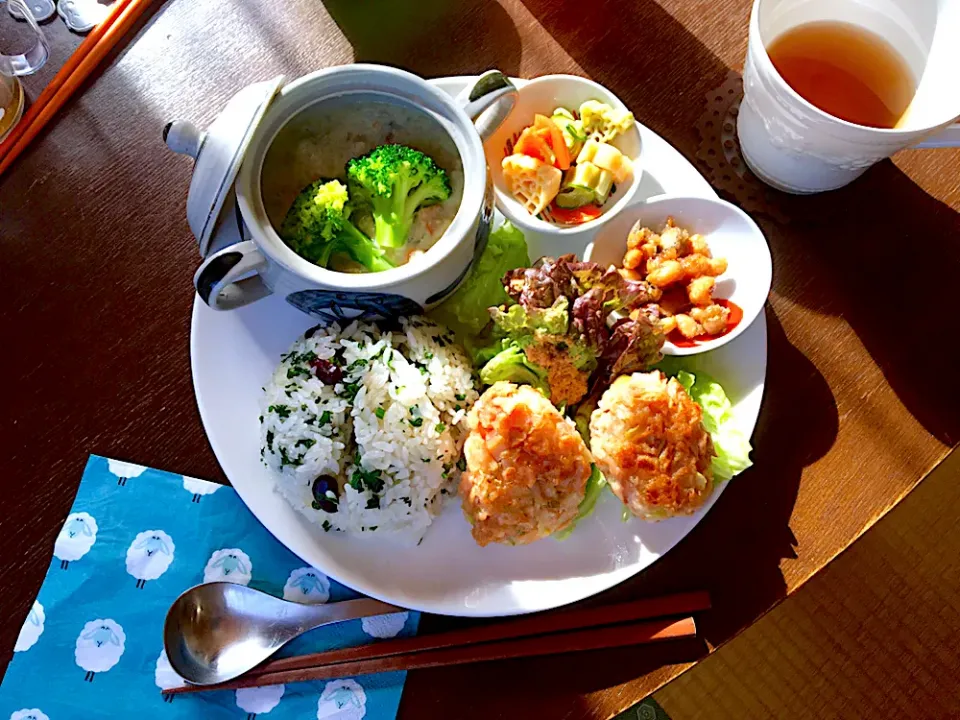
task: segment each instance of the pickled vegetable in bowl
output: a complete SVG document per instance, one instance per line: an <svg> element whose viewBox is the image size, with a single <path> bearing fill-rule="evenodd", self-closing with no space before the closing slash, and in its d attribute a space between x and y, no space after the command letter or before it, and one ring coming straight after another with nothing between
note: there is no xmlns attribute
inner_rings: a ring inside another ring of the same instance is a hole
<svg viewBox="0 0 960 720"><path fill-rule="evenodd" d="M498 211L533 240L536 254L553 256L582 252L592 236L630 204L639 191L643 174L643 128L623 102L607 88L585 77L559 75L546 75L518 84L519 95L515 108L498 130L483 143Z"/></svg>
<svg viewBox="0 0 960 720"><path fill-rule="evenodd" d="M528 213L551 223L562 225L579 225L598 218L617 184L630 181L633 174L633 161L615 145L616 139L635 126L633 113L596 100L587 100L575 109L556 107L550 116L535 114L533 122L506 144L504 157L501 164L504 180L509 191Z"/></svg>

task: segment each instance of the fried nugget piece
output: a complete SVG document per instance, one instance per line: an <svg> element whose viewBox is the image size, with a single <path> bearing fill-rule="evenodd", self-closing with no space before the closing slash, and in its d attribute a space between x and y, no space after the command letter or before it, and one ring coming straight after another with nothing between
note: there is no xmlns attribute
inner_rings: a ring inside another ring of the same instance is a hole
<svg viewBox="0 0 960 720"><path fill-rule="evenodd" d="M525 353L529 361L545 369L548 375L547 379L550 389L550 400L557 405L565 404L572 405L581 400L587 394L589 372L578 370L569 354L560 350L551 337L531 343L526 349Z"/></svg>
<svg viewBox="0 0 960 720"><path fill-rule="evenodd" d="M638 518L656 520L694 512L708 498L713 488L711 462L715 454L711 437L703 426L701 409L674 378L668 379L658 371L619 377L603 395L590 420L591 446L595 461L615 494Z"/></svg>
<svg viewBox="0 0 960 720"><path fill-rule="evenodd" d="M576 518L591 471L591 457L573 423L563 417L541 393L531 387L498 381L488 389L475 404L468 417L469 434L464 447L467 469L462 475L459 489L464 513L472 525L472 534L478 544L484 546L490 543L525 544L564 529Z"/></svg>

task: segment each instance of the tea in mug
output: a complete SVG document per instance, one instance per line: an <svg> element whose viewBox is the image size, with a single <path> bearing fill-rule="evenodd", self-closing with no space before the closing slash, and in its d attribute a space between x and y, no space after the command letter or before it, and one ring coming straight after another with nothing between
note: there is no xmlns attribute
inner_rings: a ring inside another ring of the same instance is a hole
<svg viewBox="0 0 960 720"><path fill-rule="evenodd" d="M767 48L768 55L784 81L803 98L820 109L840 119L860 125L878 128L895 128L903 118L916 92L916 80L904 58L883 38L859 26L842 22L822 21L797 26L776 37Z"/></svg>

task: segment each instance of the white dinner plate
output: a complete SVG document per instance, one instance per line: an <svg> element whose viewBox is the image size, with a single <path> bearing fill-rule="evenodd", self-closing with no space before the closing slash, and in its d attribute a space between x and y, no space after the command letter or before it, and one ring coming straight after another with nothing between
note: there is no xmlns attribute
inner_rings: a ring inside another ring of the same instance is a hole
<svg viewBox="0 0 960 720"><path fill-rule="evenodd" d="M594 513L564 541L546 539L523 547L476 546L457 501L450 501L417 547L400 547L386 539L349 537L324 532L296 511L274 490L270 474L259 458L259 396L280 358L300 333L316 323L275 295L244 308L227 312L213 311L197 298L192 316L191 353L193 378L200 415L212 447L228 479L255 516L284 545L314 567L355 590L396 605L434 613L463 616L499 616L546 610L592 596L633 576L657 560L689 533L716 501L727 484L721 484L696 515L653 523L633 519L622 521L622 506L611 493L605 492ZM735 422L746 434L752 434L759 412L766 370L766 326L763 313L737 340L714 351L689 360L721 381L734 404ZM709 184L682 155L658 135L641 125L644 175L637 201L663 193L717 197ZM531 234L527 238L531 258L559 252L544 239ZM463 77L434 80L438 86L455 96L471 79Z"/></svg>

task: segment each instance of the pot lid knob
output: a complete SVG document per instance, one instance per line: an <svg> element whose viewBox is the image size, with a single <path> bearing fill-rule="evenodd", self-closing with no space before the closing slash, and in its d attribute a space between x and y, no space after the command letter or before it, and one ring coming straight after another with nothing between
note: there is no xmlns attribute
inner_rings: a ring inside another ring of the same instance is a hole
<svg viewBox="0 0 960 720"><path fill-rule="evenodd" d="M163 130L163 140L171 150L194 158L195 162L187 202L187 217L189 225L198 242L201 256L205 257L210 253L212 240L220 224L228 215L232 215L235 203L233 187L244 156L257 128L284 82L283 75L267 81L256 83L245 87L230 99L224 109L204 133L189 122L177 121L168 123Z"/></svg>
<svg viewBox="0 0 960 720"><path fill-rule="evenodd" d="M198 157L205 135L195 125L187 121L175 121L167 124L163 130L163 138L168 148L178 153L187 155L195 159Z"/></svg>

